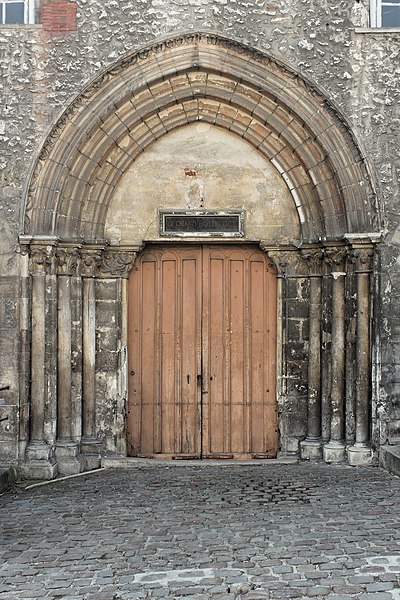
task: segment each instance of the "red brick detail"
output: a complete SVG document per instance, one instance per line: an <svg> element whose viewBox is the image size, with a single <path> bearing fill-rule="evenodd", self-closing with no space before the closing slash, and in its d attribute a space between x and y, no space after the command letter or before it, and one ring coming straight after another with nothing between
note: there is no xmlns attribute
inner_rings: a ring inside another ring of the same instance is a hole
<svg viewBox="0 0 400 600"><path fill-rule="evenodd" d="M77 13L77 8L75 3L64 1L55 1L44 4L42 8L42 24L45 31L61 32L72 31L76 30L77 26L77 21L76 17Z"/></svg>

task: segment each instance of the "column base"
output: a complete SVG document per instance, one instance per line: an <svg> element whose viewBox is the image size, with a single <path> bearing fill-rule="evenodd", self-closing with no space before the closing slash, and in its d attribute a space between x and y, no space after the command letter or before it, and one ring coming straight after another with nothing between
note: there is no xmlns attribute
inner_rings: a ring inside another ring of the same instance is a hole
<svg viewBox="0 0 400 600"><path fill-rule="evenodd" d="M27 479L44 480L50 480L56 477L58 470L57 464L54 458L52 449L46 442L29 442L26 452L26 458L25 463L21 465L20 470L23 477Z"/></svg>
<svg viewBox="0 0 400 600"><path fill-rule="evenodd" d="M77 474L83 471L83 463L82 458L79 454L79 448L78 444L72 441L58 441L56 445L55 454L58 466L59 473L64 476Z"/></svg>
<svg viewBox="0 0 400 600"><path fill-rule="evenodd" d="M301 460L309 460L313 461L322 459L322 440L317 438L317 439L308 438L300 443L300 456Z"/></svg>
<svg viewBox="0 0 400 600"><path fill-rule="evenodd" d="M101 467L101 451L102 443L96 438L82 438L80 446L80 451L82 456L84 467L84 471L92 470L97 469Z"/></svg>
<svg viewBox="0 0 400 600"><path fill-rule="evenodd" d="M346 448L344 443L339 441L331 441L324 445L323 450L323 458L326 463L341 463L346 461Z"/></svg>
<svg viewBox="0 0 400 600"><path fill-rule="evenodd" d="M348 461L349 465L354 466L368 466L372 464L372 452L370 448L364 444L357 444L357 442L354 446L348 447L347 452Z"/></svg>

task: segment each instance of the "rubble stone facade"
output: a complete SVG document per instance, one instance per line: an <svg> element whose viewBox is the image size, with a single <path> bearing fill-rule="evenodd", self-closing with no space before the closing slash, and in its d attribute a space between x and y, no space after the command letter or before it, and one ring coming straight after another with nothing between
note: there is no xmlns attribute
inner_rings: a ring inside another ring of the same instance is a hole
<svg viewBox="0 0 400 600"><path fill-rule="evenodd" d="M139 250L151 242L165 242L158 227L158 209L201 210L244 209L246 217L244 242L256 244L268 254L278 273L277 397L281 454L294 454L303 459L366 464L378 459L381 446L400 443L400 215L399 206L400 148L399 67L400 29L370 28L368 1L170 0L82 0L66 2L46 1L35 4L36 24L0 26L1 99L0 110L0 357L0 437L0 462L13 464L29 477L47 478L98 467L104 454L126 456L126 412L129 408L127 358L127 280Z"/></svg>

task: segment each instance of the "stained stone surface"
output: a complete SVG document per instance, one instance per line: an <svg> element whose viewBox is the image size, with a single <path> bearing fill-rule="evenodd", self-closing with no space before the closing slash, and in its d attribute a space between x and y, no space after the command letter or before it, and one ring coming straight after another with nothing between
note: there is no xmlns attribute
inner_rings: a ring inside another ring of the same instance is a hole
<svg viewBox="0 0 400 600"><path fill-rule="evenodd" d="M182 32L206 31L215 32L271 55L302 74L338 110L358 141L368 163L375 186L383 220L383 242L380 247L376 279L371 286L375 292L373 330L374 348L372 376L374 429L373 446L400 441L400 221L398 204L400 175L399 102L399 32L368 29L369 0L316 0L255 1L241 0L78 0L77 5L77 30L63 34L46 33L41 25L0 27L0 350L1 363L0 384L11 387L0 396L0 418L8 418L0 423L0 460L8 464L23 461L29 430L29 361L21 356L21 348L29 346L29 290L23 289L24 265L18 244L23 212L23 191L31 169L51 128L63 112L92 80L126 54ZM299 375L294 384L289 380L288 397L292 398L290 385L297 386L293 409L287 416L288 426L296 435L295 443L305 435L303 340L307 334L304 319L300 314L291 326L299 329L300 346L293 348L298 365ZM103 406L116 401L115 380L111 381L111 400L102 378L112 370L116 352L113 346L111 360L98 376L101 399L106 397ZM116 431L108 431L110 424L101 422L110 447ZM49 380L54 372L53 363L49 363ZM78 389L73 392L78 406L80 400ZM79 436L78 426L73 433Z"/></svg>
<svg viewBox="0 0 400 600"><path fill-rule="evenodd" d="M23 484L0 496L0 599L19 600L23 598L62 598L70 600L126 600L161 598L244 600L292 598L329 598L333 600L398 600L400 593L400 556L399 527L400 480L378 468L356 468L312 464L302 465L178 465L143 462L143 466L107 470L28 489Z"/></svg>

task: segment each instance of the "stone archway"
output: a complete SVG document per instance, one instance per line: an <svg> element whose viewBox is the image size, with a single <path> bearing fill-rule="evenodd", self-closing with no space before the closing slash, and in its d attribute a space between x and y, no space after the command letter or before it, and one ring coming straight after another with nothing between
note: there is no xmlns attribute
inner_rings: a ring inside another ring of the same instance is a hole
<svg viewBox="0 0 400 600"><path fill-rule="evenodd" d="M138 158L167 134L200 122L224 130L248 143L278 175L289 196L300 227L296 242L270 237L267 231L247 241L259 241L278 267L282 331L279 356L279 397L283 416L281 422L281 451L300 451L303 458L323 457L328 461L344 460L346 447L351 465L371 459L370 379L371 343L369 290L375 243L379 238L380 218L372 178L362 151L343 118L318 89L289 66L232 40L206 33L193 33L169 39L127 55L85 88L56 123L33 166L27 187L21 233L32 284L32 370L30 435L27 446L27 469L31 476L53 476L57 468L66 473L98 465L102 451L125 453L124 420L126 354L126 279L140 245L148 239L136 233L129 242L110 239L110 211L127 172ZM292 417L303 413L301 427ZM56 306L69 307L57 313ZM112 427L108 415L115 415ZM296 334L302 342L296 346Z"/></svg>

